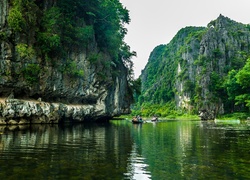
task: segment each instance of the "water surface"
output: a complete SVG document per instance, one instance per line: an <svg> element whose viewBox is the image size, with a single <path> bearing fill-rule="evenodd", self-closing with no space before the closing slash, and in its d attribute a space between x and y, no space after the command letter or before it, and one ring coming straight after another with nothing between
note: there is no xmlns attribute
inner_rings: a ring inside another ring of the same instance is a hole
<svg viewBox="0 0 250 180"><path fill-rule="evenodd" d="M154 123L134 124L128 121L111 121L110 123L100 124L53 125L11 126L0 126L0 179L113 179L151 179L155 180L174 179L250 179L250 123L237 121L225 122L175 121L167 121Z"/></svg>

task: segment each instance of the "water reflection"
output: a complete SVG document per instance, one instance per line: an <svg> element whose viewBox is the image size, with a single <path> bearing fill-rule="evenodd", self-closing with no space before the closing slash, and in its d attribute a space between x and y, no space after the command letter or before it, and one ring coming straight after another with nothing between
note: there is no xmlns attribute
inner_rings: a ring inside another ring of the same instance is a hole
<svg viewBox="0 0 250 180"><path fill-rule="evenodd" d="M148 166L145 161L146 161L146 158L141 155L140 147L140 143L134 141L128 162L127 167L127 173L123 174L125 175L125 179L142 179L144 180L151 179L151 177L150 173L147 169ZM132 132L133 136L136 136L139 140L140 142L141 138L142 124L132 124Z"/></svg>
<svg viewBox="0 0 250 180"><path fill-rule="evenodd" d="M28 126L25 128L15 127L15 130L10 129L10 127L1 127L0 144L0 179L122 179L127 165L128 156L132 146L129 131L126 127L118 126L110 126L110 124L98 125L84 125L79 125L58 127L60 126L36 125Z"/></svg>
<svg viewBox="0 0 250 180"><path fill-rule="evenodd" d="M149 172L151 179L224 179L250 179L250 174L248 170L250 167L250 150L250 133L248 124L230 123L216 123L213 121L209 122L191 121L169 121L167 122L161 122L154 124L150 123L144 124L138 129L132 128L132 134L137 147L137 151L143 159L143 163L148 165L144 169L145 172Z"/></svg>
<svg viewBox="0 0 250 180"><path fill-rule="evenodd" d="M249 170L250 166L250 126L249 122L231 123L209 121L205 122L195 121L169 121L153 123L136 124L126 121L114 121L106 124L85 124L60 126L56 125L8 126L0 126L0 179L103 179L150 179L154 180L171 179L250 179L250 174Z"/></svg>

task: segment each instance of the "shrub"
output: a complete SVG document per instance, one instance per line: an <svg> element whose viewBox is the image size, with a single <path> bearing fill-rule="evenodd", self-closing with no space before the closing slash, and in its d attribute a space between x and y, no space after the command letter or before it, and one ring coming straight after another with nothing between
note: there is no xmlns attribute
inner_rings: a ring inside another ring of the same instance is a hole
<svg viewBox="0 0 250 180"><path fill-rule="evenodd" d="M79 77L84 77L84 73L83 69L79 69L77 66L76 62L70 59L68 59L64 65L62 65L60 69L62 73L67 74L69 76L74 78Z"/></svg>
<svg viewBox="0 0 250 180"><path fill-rule="evenodd" d="M35 54L35 50L31 47L30 48L27 44L21 43L16 46L17 50L17 51L19 54L21 58L29 59L33 58Z"/></svg>
<svg viewBox="0 0 250 180"><path fill-rule="evenodd" d="M29 84L32 85L36 83L38 83L39 77L39 75L41 70L38 64L28 64L23 70L22 72L24 76L24 77Z"/></svg>
<svg viewBox="0 0 250 180"><path fill-rule="evenodd" d="M0 41L4 41L7 40L7 36L6 32L0 32Z"/></svg>
<svg viewBox="0 0 250 180"><path fill-rule="evenodd" d="M16 6L12 8L9 13L8 19L8 23L11 28L16 32L21 32L25 24L26 23L24 17L23 19L22 13L18 7Z"/></svg>

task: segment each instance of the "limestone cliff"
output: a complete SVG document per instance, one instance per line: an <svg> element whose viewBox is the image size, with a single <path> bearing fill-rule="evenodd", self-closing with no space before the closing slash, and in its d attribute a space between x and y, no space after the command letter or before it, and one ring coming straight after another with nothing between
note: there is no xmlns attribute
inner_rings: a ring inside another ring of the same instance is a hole
<svg viewBox="0 0 250 180"><path fill-rule="evenodd" d="M143 98L154 103L159 103L171 101L175 101L177 107L186 110L202 114L202 119L213 119L219 114L235 111L232 106L233 102L229 102L225 84L228 74L231 70L238 70L243 67L249 55L250 46L250 36L249 25L245 25L234 21L221 15L217 19L210 22L207 27L188 27L181 29L169 44L161 46L160 52L158 47L153 51L145 68L141 76L143 88Z"/></svg>
<svg viewBox="0 0 250 180"><path fill-rule="evenodd" d="M0 109L0 115L2 123L7 123L11 120L18 122L42 122L46 123L50 122L69 121L83 121L109 119L114 116L130 112L129 106L132 98L128 92L128 80L127 82L128 70L120 56L114 58L108 50L99 45L97 32L91 33L94 25L90 23L90 17L86 21L86 17L89 13L89 17L94 16L90 12L84 13L79 27L77 27L81 33L89 33L87 40L83 39L79 44L75 45L77 40L73 38L69 40L65 31L71 28L64 25L66 29L58 28L56 33L52 28L53 34L47 29L48 25L41 26L45 20L41 20L49 10L57 6L57 2L52 0L40 1L34 1L33 6L36 18L33 24L31 22L32 17L27 15L22 17L29 23L20 30L10 26L11 10L19 8L8 0L2 0L0 3L0 97L2 97ZM41 41L46 32L52 34L50 39L58 37L60 46L51 45L47 36ZM64 16L69 15L61 11L59 14L63 21ZM48 51L44 46L52 48ZM29 4L24 9L32 6Z"/></svg>

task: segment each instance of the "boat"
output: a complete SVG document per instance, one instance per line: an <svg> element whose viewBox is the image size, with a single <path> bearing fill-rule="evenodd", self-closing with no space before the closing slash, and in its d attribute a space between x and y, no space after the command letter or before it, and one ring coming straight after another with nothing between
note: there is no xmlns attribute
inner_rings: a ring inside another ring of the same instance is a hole
<svg viewBox="0 0 250 180"><path fill-rule="evenodd" d="M143 123L143 120L132 120L132 123L136 124Z"/></svg>
<svg viewBox="0 0 250 180"><path fill-rule="evenodd" d="M158 117L156 116L155 116L150 120L153 122L154 122L158 121Z"/></svg>
<svg viewBox="0 0 250 180"><path fill-rule="evenodd" d="M143 123L143 121L141 117L134 117L133 116L132 123L136 123L134 124L139 123Z"/></svg>

